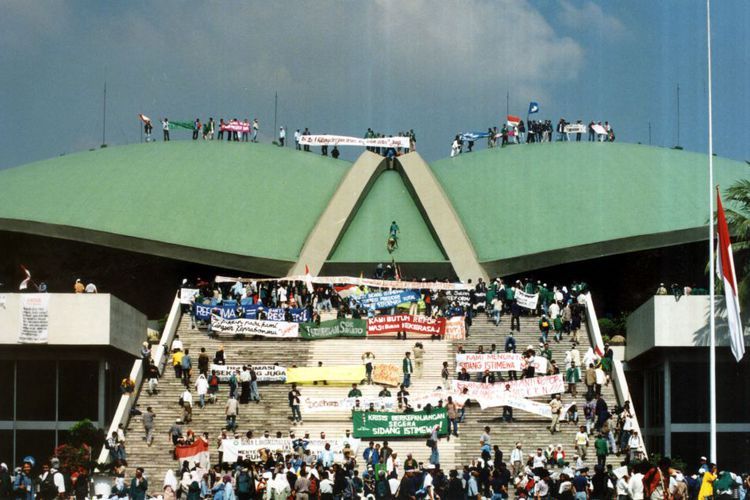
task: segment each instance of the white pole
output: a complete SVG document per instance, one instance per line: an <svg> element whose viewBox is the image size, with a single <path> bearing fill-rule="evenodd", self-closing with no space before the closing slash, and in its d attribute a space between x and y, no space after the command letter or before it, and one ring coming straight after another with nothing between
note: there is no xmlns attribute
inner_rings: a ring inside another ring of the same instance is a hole
<svg viewBox="0 0 750 500"><path fill-rule="evenodd" d="M712 91L711 68L711 34L710 11L710 0L706 0L707 18L708 81L708 145L709 167L709 261L710 321L710 381L709 386L710 408L710 461L717 464L716 403L716 368L715 345L715 288L714 223L714 186L713 163L712 122Z"/></svg>

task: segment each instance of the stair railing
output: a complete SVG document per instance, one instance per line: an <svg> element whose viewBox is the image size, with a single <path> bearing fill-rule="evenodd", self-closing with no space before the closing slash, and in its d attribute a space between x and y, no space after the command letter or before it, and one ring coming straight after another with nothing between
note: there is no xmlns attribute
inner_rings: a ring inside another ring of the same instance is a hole
<svg viewBox="0 0 750 500"><path fill-rule="evenodd" d="M641 438L643 457L648 458L646 447L635 410L635 406L630 394L627 382L622 364L620 360L613 360L613 364L611 377L618 403L622 405L629 400L631 414L633 418L632 423L632 429L637 431ZM596 313L594 307L592 297L590 291L586 295L586 315L591 344L595 348L599 348L603 353L604 343L601 334Z"/></svg>
<svg viewBox="0 0 750 500"><path fill-rule="evenodd" d="M136 384L133 392L122 394L106 436L108 438L118 430L120 423L126 428L130 417L130 412L134 405L140 391L145 369L141 358L134 361L129 377ZM152 358L160 373L163 372L171 344L180 322L181 316L181 308L179 294L174 300L159 343L152 351ZM110 460L110 453L105 445L100 452L97 464L107 464Z"/></svg>

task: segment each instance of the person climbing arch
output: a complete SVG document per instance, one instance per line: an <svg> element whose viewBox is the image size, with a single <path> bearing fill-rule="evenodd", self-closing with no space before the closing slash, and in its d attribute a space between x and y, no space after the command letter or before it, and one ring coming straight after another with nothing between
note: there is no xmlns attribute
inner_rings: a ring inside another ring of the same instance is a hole
<svg viewBox="0 0 750 500"><path fill-rule="evenodd" d="M389 236L387 242L387 249L389 253L391 253L398 248L398 234L400 231L399 227L395 219L391 224L389 231Z"/></svg>

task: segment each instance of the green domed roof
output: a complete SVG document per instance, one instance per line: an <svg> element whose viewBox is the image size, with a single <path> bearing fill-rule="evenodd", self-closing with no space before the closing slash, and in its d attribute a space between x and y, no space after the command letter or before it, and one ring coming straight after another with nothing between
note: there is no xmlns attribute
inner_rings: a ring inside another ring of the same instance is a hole
<svg viewBox="0 0 750 500"><path fill-rule="evenodd" d="M0 171L0 216L6 228L139 250L139 246L153 242L240 256L286 261L285 268L295 261L305 239L351 163L271 145L211 141L171 141L123 146L73 154ZM170 254L170 250L156 251L150 246L146 253Z"/></svg>

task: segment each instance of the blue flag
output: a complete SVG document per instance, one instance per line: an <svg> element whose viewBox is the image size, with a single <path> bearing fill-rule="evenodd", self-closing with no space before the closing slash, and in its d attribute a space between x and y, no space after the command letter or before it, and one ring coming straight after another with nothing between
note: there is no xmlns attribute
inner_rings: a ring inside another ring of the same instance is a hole
<svg viewBox="0 0 750 500"><path fill-rule="evenodd" d="M539 104L536 102L532 102L534 101L530 102L529 107L528 114L538 113L539 111Z"/></svg>

